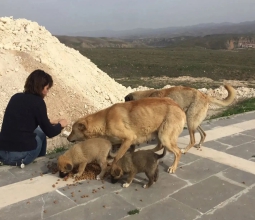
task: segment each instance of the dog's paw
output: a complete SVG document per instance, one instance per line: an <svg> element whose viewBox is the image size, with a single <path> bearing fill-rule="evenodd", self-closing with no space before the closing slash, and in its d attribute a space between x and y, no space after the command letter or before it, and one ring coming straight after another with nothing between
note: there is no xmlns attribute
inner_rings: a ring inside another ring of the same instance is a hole
<svg viewBox="0 0 255 220"><path fill-rule="evenodd" d="M167 171L167 172L172 174L175 173L175 169L173 167L169 167Z"/></svg>
<svg viewBox="0 0 255 220"><path fill-rule="evenodd" d="M185 154L186 152L184 148L182 148L181 151L182 154Z"/></svg>
<svg viewBox="0 0 255 220"><path fill-rule="evenodd" d="M100 176L98 174L96 177L96 180L101 180Z"/></svg>
<svg viewBox="0 0 255 220"><path fill-rule="evenodd" d="M82 174L76 173L78 174L74 174L74 176L72 177L77 178L81 177Z"/></svg>
<svg viewBox="0 0 255 220"><path fill-rule="evenodd" d="M143 188L148 188L148 186L149 185L145 184L144 183Z"/></svg>
<svg viewBox="0 0 255 220"><path fill-rule="evenodd" d="M129 183L125 183L121 186L124 188L130 187L129 186L130 184Z"/></svg>
<svg viewBox="0 0 255 220"><path fill-rule="evenodd" d="M198 144L194 146L195 148L199 149L203 146L200 144Z"/></svg>

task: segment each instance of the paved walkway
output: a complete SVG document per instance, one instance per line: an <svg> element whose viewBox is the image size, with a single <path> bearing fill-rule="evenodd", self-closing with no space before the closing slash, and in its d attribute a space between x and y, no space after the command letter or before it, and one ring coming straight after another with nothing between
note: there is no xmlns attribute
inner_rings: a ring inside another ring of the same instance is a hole
<svg viewBox="0 0 255 220"><path fill-rule="evenodd" d="M107 220L128 219L193 220L197 219L206 220L241 220L255 220L254 206L255 202L255 156L255 119L255 112L252 112L224 119L204 122L202 126L208 135L201 151L194 148L182 157L177 170L175 174L168 174L166 171L173 161L173 155L169 153L160 162L160 170L158 182L148 189L141 188L145 180L145 174L139 174L129 188L122 188L120 183L115 184L94 180L80 182L70 186L73 182L58 181L58 176L48 173L47 163L56 160L56 156L51 155L21 169L17 167L0 166L0 220L37 220L41 219L62 220L68 219L77 220L84 219ZM178 141L180 147L185 147L189 140L188 131L184 130ZM128 211L139 210L139 214L129 215ZM153 148L155 144L145 145L140 148Z"/></svg>

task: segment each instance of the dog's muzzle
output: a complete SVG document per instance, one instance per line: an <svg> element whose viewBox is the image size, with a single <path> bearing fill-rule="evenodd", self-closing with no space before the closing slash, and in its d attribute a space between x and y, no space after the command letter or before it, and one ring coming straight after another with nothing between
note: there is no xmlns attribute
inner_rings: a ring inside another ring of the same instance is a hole
<svg viewBox="0 0 255 220"><path fill-rule="evenodd" d="M118 179L115 179L112 175L111 177L111 183L115 184L116 183L118 182Z"/></svg>
<svg viewBox="0 0 255 220"><path fill-rule="evenodd" d="M130 96L131 95L126 95L128 96L125 96L124 100L125 98L125 102L131 101L132 100Z"/></svg>
<svg viewBox="0 0 255 220"><path fill-rule="evenodd" d="M74 143L75 141L76 140L71 140L71 139L68 135L67 139L69 142Z"/></svg>
<svg viewBox="0 0 255 220"><path fill-rule="evenodd" d="M66 173L59 171L59 177L62 178L66 177L68 174L69 173Z"/></svg>

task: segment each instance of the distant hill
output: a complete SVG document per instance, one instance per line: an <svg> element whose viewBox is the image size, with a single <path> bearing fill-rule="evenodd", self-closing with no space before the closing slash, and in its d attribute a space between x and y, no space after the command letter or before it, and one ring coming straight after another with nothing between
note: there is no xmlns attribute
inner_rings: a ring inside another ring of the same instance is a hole
<svg viewBox="0 0 255 220"><path fill-rule="evenodd" d="M201 36L219 34L240 34L255 33L255 21L245 21L247 22L235 23L231 23L227 22L221 23L208 23L195 25L191 26L177 27L170 27L155 29L148 29L142 28L129 30L117 31L110 30L92 31L83 31L76 33L70 33L69 36L76 36L97 37L120 38L128 39L151 38L169 38L183 36Z"/></svg>
<svg viewBox="0 0 255 220"><path fill-rule="evenodd" d="M56 36L59 40L62 43L69 47L77 49L77 50L89 48L101 48L101 47L105 48L109 47L110 48L127 48L142 47L146 47L146 45L141 42L135 42L124 40L112 38L108 38L102 37L103 38L84 37L64 36Z"/></svg>
<svg viewBox="0 0 255 220"><path fill-rule="evenodd" d="M80 51L84 49L91 48L133 48L164 47L180 47L193 48L197 47L216 50L219 49L227 49L229 50L248 46L253 44L252 48L255 48L255 34L214 34L216 35L196 36L186 36L167 38L150 38L128 39L106 38L78 37L68 36L56 36L60 42L65 44L65 45Z"/></svg>
<svg viewBox="0 0 255 220"><path fill-rule="evenodd" d="M248 48L248 46L252 46L252 48L255 48L255 34L213 34L215 35L197 36L187 36L168 38L147 38L127 40L137 45L141 44L150 47L184 47L189 48L200 47L208 49L230 49L228 50L239 48Z"/></svg>

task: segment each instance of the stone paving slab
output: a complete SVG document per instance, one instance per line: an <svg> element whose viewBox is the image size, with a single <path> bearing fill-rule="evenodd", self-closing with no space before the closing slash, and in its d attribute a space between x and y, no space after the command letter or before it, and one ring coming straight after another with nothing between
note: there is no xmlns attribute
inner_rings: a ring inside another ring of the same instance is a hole
<svg viewBox="0 0 255 220"><path fill-rule="evenodd" d="M231 200L227 202L217 209L205 215L198 219L205 220L217 220L215 219L224 220L254 220L255 218L254 203L255 205L255 188L253 184L253 188L250 190L245 191L243 194L239 195Z"/></svg>
<svg viewBox="0 0 255 220"><path fill-rule="evenodd" d="M184 187L188 186L188 183L185 181L165 172L160 172L159 176L159 180L149 188L147 189L142 188L143 184L148 180L145 181L144 180L142 184L133 183L127 188L123 188L119 193L120 197L121 196L127 201L132 204L139 209L145 207L163 199L167 198L168 196L169 195L179 190Z"/></svg>
<svg viewBox="0 0 255 220"><path fill-rule="evenodd" d="M252 111L250 112L239 114L232 116L233 117L236 119L239 119L243 121L254 120L255 118L255 111Z"/></svg>
<svg viewBox="0 0 255 220"><path fill-rule="evenodd" d="M220 126L222 127L238 123L243 122L250 120L254 120L255 118L255 111L251 111L253 112L250 112L239 114L229 116L216 119L209 119L202 122L202 126L204 129L204 126L209 125L210 129L215 128Z"/></svg>
<svg viewBox="0 0 255 220"><path fill-rule="evenodd" d="M210 122L210 127L214 128L218 127L222 127L227 126L238 123L240 123L246 121L242 119L244 118L234 117L228 117L220 119L213 120L215 121ZM255 119L254 117L253 119Z"/></svg>
<svg viewBox="0 0 255 220"><path fill-rule="evenodd" d="M255 153L255 141L251 141L253 142L243 144L238 146L239 147L234 147L227 150L226 149L226 153L236 156L241 157L239 158L250 159Z"/></svg>
<svg viewBox="0 0 255 220"><path fill-rule="evenodd" d="M185 180L188 181L193 184L198 182L211 176L215 174L228 168L228 166L212 161L208 159L200 159L188 165L184 165L178 168L175 175L180 178Z"/></svg>
<svg viewBox="0 0 255 220"><path fill-rule="evenodd" d="M10 205L1 209L1 219L15 220L18 218L17 217L21 220L46 218L52 215L56 214L65 210L73 207L77 205L71 200L66 197L64 197L58 193L56 192L50 192L52 193L48 193L38 196L34 197L12 205Z"/></svg>
<svg viewBox="0 0 255 220"><path fill-rule="evenodd" d="M230 136L217 139L216 139L217 141L226 145L228 145L234 147L238 146L245 143L248 143L255 140L255 136L253 137L248 135L244 135L241 133L237 134L235 134Z"/></svg>
<svg viewBox="0 0 255 220"><path fill-rule="evenodd" d="M239 186L232 184L217 177L213 176L198 183L185 188L170 196L173 198L182 203L191 207L196 210L197 210L202 213L204 213L208 211L216 206L222 202L228 199L243 190L243 188Z"/></svg>
<svg viewBox="0 0 255 220"><path fill-rule="evenodd" d="M255 129L250 129L252 130L248 130L241 133L242 134L249 135L253 137L255 137Z"/></svg>
<svg viewBox="0 0 255 220"><path fill-rule="evenodd" d="M241 186L247 187L253 185L255 182L255 175L239 170L231 167L227 169L223 171L222 170L222 175L227 178L233 180L237 183L239 183L243 185Z"/></svg>
<svg viewBox="0 0 255 220"><path fill-rule="evenodd" d="M207 147L220 151L225 152L228 150L238 146L242 145L246 143L248 144L251 142L255 141L255 129L251 129L237 134L231 135L226 137L220 138L210 141L204 143L203 146Z"/></svg>
<svg viewBox="0 0 255 220"><path fill-rule="evenodd" d="M77 183L66 186L62 188L59 188L58 191L60 192L66 197L78 204L82 204L87 202L91 200L97 199L97 198L105 195L106 194L123 189L117 184L111 184L111 183L107 181L93 180L88 180L86 181L81 181Z"/></svg>
<svg viewBox="0 0 255 220"><path fill-rule="evenodd" d="M46 157L40 158L36 160L31 164L22 169L19 167L4 166L0 167L0 177L1 175L0 182L0 187L5 185L14 183L39 176L43 174L50 173L50 172L47 166L50 163L56 163L58 154L54 154L56 155L50 155Z"/></svg>
<svg viewBox="0 0 255 220"><path fill-rule="evenodd" d="M196 210L195 210L190 207L183 204L172 198L168 198L166 199L161 201L157 203L152 206L149 206L143 209L139 214L131 215L128 217L122 219L133 220L157 220L155 219L166 220L172 219L181 220L187 220L194 219L198 216L200 216L200 213Z"/></svg>
<svg viewBox="0 0 255 220"><path fill-rule="evenodd" d="M135 209L135 207L128 203L118 195L111 193L112 194L102 196L102 197L93 200L88 203L81 205L75 207L69 210L63 212L46 219L59 220L67 219L78 220L84 219L89 220L109 220L120 219L126 216L128 216L128 212Z"/></svg>
<svg viewBox="0 0 255 220"><path fill-rule="evenodd" d="M3 186L16 182L20 181L19 180L19 178L15 176L10 172L9 173L9 169L0 169L0 187Z"/></svg>
<svg viewBox="0 0 255 220"><path fill-rule="evenodd" d="M186 153L188 154L182 154L180 160L180 164L188 164L200 159L202 158L200 157L192 154ZM159 160L161 161L168 166L166 167L168 168L173 163L174 159L174 155L172 153L168 152L167 152L165 157Z"/></svg>
<svg viewBox="0 0 255 220"><path fill-rule="evenodd" d="M213 140L211 141L206 142L202 145L205 147L211 148L218 151L225 152L226 152L226 151L228 148L232 148L232 146L228 145L222 143L217 140Z"/></svg>

